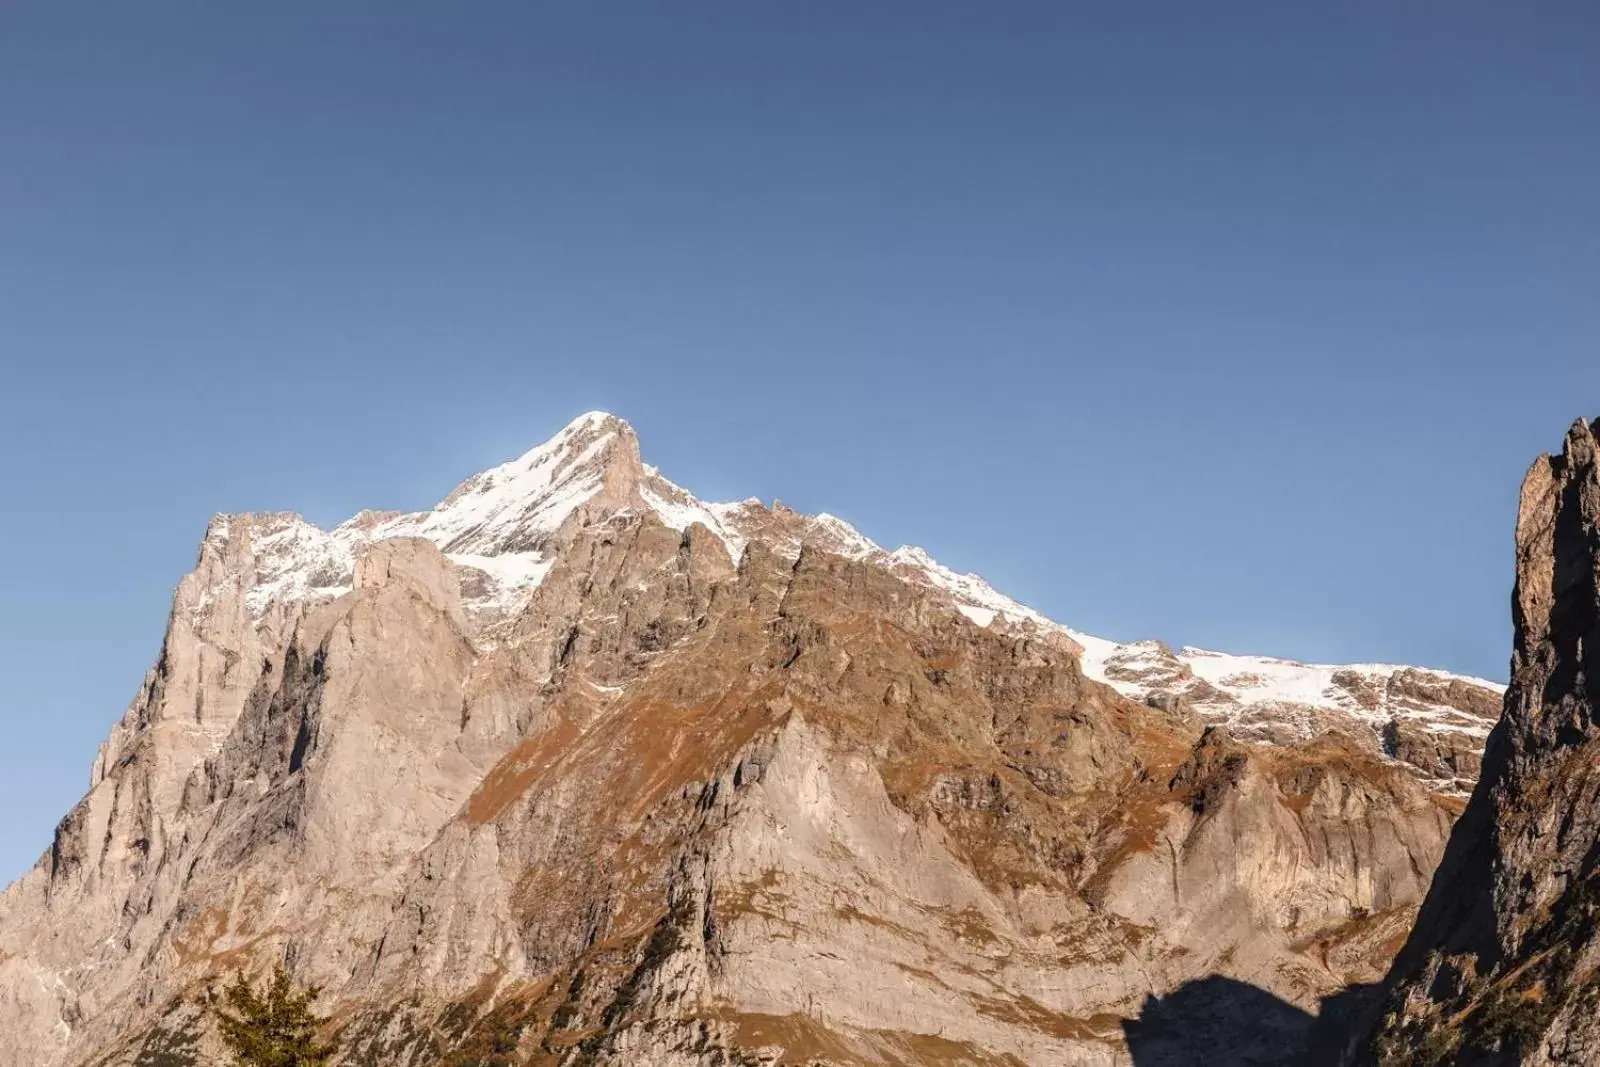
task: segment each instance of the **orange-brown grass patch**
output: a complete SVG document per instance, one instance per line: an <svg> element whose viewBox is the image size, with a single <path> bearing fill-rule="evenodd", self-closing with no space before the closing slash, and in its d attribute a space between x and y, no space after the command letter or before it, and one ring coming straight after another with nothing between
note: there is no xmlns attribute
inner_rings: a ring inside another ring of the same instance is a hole
<svg viewBox="0 0 1600 1067"><path fill-rule="evenodd" d="M780 720L768 703L780 690L774 682L753 691L735 691L712 700L683 704L641 694L617 706L553 757L503 762L502 786L482 792L498 796L501 808L513 797L533 789L544 795L559 788L571 803L556 814L563 820L563 855L529 868L520 879L513 899L519 915L530 916L560 899L576 903L575 893L604 892L611 900L610 927L629 928L658 914L670 852L677 846L686 823L697 819L695 804L706 784L725 775L744 749Z"/></svg>
<svg viewBox="0 0 1600 1067"><path fill-rule="evenodd" d="M1291 943L1294 950L1318 962L1327 970L1341 977L1346 984L1374 981L1381 977L1406 940L1418 909L1414 906L1403 906L1366 914L1360 914L1300 935Z"/></svg>
<svg viewBox="0 0 1600 1067"><path fill-rule="evenodd" d="M447 1005L431 1029L442 1048L441 1067L474 1067L495 1061L495 1057L504 1053L508 1044L514 1046L527 1042L529 1035L542 1034L552 1012L553 988L549 978L534 983L516 982L501 988L502 972L498 970L480 982L462 998ZM537 1058L515 1062L540 1062Z"/></svg>
<svg viewBox="0 0 1600 1067"><path fill-rule="evenodd" d="M720 921L729 921L744 916L754 916L772 921L794 925L787 917L771 909L775 906L781 907L792 900L791 895L777 891L779 880L776 870L768 869L758 881L730 885L718 884L714 889L712 905L713 913Z"/></svg>
<svg viewBox="0 0 1600 1067"><path fill-rule="evenodd" d="M181 962L188 964L212 958L215 944L229 932L229 915L224 909L217 907L208 907L186 925L181 933L173 937L171 943Z"/></svg>
<svg viewBox="0 0 1600 1067"><path fill-rule="evenodd" d="M733 1025L734 1041L741 1052L776 1046L783 1049L780 1067L809 1067L814 1064L883 1064L892 1067L920 1067L927 1064L961 1065L965 1067L1027 1067L1022 1061L1013 1056L991 1052L970 1044L934 1035L884 1030L837 1031L815 1018L797 1013L786 1015L748 1013L724 1013L714 1019Z"/></svg>
<svg viewBox="0 0 1600 1067"><path fill-rule="evenodd" d="M1147 719L1137 718L1130 725L1133 746L1149 779L1157 781L1170 781L1178 769L1192 757L1194 745L1194 736L1175 732L1172 728L1154 725Z"/></svg>
<svg viewBox="0 0 1600 1067"><path fill-rule="evenodd" d="M719 772L764 729L774 724L774 717L752 693L730 693L718 700L686 706L648 699L627 705L627 720L612 739L619 763L636 769L623 779L624 795L616 798L632 818L638 818L688 783L706 780Z"/></svg>
<svg viewBox="0 0 1600 1067"><path fill-rule="evenodd" d="M285 932L281 927L270 927L250 936L240 944L228 949L218 950L215 943L229 935L244 936L248 931L244 929L231 929L229 912L216 906L206 909L186 925L182 933L173 937L172 946L180 961L185 964L208 963L217 970L232 970L244 966L255 953L256 948L269 937Z"/></svg>
<svg viewBox="0 0 1600 1067"><path fill-rule="evenodd" d="M1051 1010L1029 997L1020 995L1008 998L992 998L968 995L980 1013L1011 1025L1021 1025L1059 1040L1090 1041L1120 1044L1122 1040L1122 1017L1110 1014L1098 1014L1088 1019L1082 1019Z"/></svg>
<svg viewBox="0 0 1600 1067"><path fill-rule="evenodd" d="M734 1041L740 1048L753 1049L776 1045L784 1050L781 1065L801 1065L820 1060L859 1062L859 1052L845 1039L814 1018L801 1014L778 1015L745 1013L732 1013L725 1020L734 1026Z"/></svg>
<svg viewBox="0 0 1600 1067"><path fill-rule="evenodd" d="M864 912L849 903L834 907L835 913L842 918L889 931L899 936L913 938L914 932L903 926L885 918Z"/></svg>
<svg viewBox="0 0 1600 1067"><path fill-rule="evenodd" d="M1252 758L1267 766L1285 798L1304 797L1299 803L1302 810L1317 786L1320 772L1334 773L1350 780L1361 781L1381 791L1391 792L1398 778L1406 773L1380 762L1375 754L1360 747L1345 735L1331 731L1310 740L1280 747L1259 747L1251 751Z"/></svg>
<svg viewBox="0 0 1600 1067"><path fill-rule="evenodd" d="M1103 859L1097 871L1095 882L1099 882L1101 873L1109 875L1133 855L1154 852L1171 817L1178 808L1175 798L1165 790L1143 789L1132 793L1115 813L1103 838L1112 844L1110 854Z"/></svg>
<svg viewBox="0 0 1600 1067"><path fill-rule="evenodd" d="M527 790L531 784L554 765L580 735L578 728L569 720L563 718L554 726L537 737L522 742L493 768L468 800L465 816L470 825L482 825L494 819Z"/></svg>
<svg viewBox="0 0 1600 1067"><path fill-rule="evenodd" d="M953 912L943 909L938 910L938 918L942 925L960 940L968 942L984 947L1000 943L1001 939L996 935L986 916L976 907L971 905L958 912Z"/></svg>
<svg viewBox="0 0 1600 1067"><path fill-rule="evenodd" d="M1313 794L1307 791L1306 793L1291 793L1283 795L1282 800L1285 807L1297 816L1302 815L1310 804Z"/></svg>

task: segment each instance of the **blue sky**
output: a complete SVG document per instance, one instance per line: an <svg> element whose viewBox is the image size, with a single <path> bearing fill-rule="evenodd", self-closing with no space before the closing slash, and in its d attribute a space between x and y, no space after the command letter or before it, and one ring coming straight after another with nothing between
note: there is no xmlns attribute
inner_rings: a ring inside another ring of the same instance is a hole
<svg viewBox="0 0 1600 1067"><path fill-rule="evenodd" d="M527 449L583 410L608 408L635 423L648 459L706 499L756 496L843 515L881 543L914 542L1077 628L1315 660L1399 660L1503 677L1516 484L1575 416L1600 416L1600 10L1592 3L1170 3L240 4L18 0L0 12L0 670L7 681L0 765L0 880L26 868L85 785L94 750L156 656L171 593L213 511L292 509L329 524L364 506L420 508L469 473Z"/></svg>

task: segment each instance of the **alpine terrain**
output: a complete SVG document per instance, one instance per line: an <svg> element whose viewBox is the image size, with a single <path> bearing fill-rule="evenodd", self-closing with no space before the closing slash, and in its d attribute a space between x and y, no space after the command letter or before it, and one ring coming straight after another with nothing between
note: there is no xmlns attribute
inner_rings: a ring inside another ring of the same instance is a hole
<svg viewBox="0 0 1600 1067"><path fill-rule="evenodd" d="M1577 422L1567 434L1562 455L1540 457L1523 482L1517 527L1512 676L1503 719L1491 735L1480 781L1455 831L1417 924L1385 984L1370 1030L1356 1043L1351 1062L1391 1065L1570 1065L1600 1063L1600 724L1600 423Z"/></svg>
<svg viewBox="0 0 1600 1067"><path fill-rule="evenodd" d="M705 504L645 464L627 423L597 412L520 458L471 478L426 513L365 512L326 532L289 513L217 516L176 593L163 646L44 857L0 899L0 1067L212 1063L217 1045L199 1000L207 987L284 964L298 983L319 985L341 1063L355 1065L1190 1064L1223 1047L1235 1062L1289 1063L1338 1044L1313 1023L1385 974L1408 933L1469 792L1471 805L1390 987L1384 1047L1419 1047L1412 1030L1488 996L1537 1006L1516 1048L1595 1048L1591 945L1569 931L1593 928L1595 677L1595 442L1586 427L1530 476L1519 533L1518 649L1509 711L1473 793L1503 693L1493 683L1400 665L1326 666L1103 640L1056 623L912 548L881 549L841 520L758 503Z"/></svg>

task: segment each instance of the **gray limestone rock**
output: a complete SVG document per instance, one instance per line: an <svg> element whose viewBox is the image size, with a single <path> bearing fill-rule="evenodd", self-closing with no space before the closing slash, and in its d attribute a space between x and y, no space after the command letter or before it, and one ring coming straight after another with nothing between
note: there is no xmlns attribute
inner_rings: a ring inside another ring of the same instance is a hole
<svg viewBox="0 0 1600 1067"><path fill-rule="evenodd" d="M1600 1062L1600 894L1600 727L1595 720L1600 694L1600 477L1595 426L1580 421L1570 429L1561 455L1540 457L1524 480L1516 531L1515 636L1505 714L1489 739L1481 778L1455 830L1414 929L1387 978L1379 1002L1352 1042L1348 1062L1392 1064L1586 1064Z"/></svg>
<svg viewBox="0 0 1600 1067"><path fill-rule="evenodd" d="M631 428L596 413L521 458L470 479L430 512L365 512L329 533L287 514L220 517L207 531L195 570L180 583L160 658L96 761L90 793L59 825L52 850L0 902L0 1067L204 1062L215 1048L195 999L210 981L284 962L298 980L323 986L346 1063L389 1067L507 1061L534 1064L1131 1064L1130 1028L1145 1007L1184 1003L1230 982L1285 1005L1285 1022L1261 1040L1289 1054L1323 999L1381 975L1424 890L1459 802L1428 784L1436 754L1385 755L1371 722L1410 709L1427 722L1482 701L1485 689L1426 671L1412 678L1261 660L1246 672L1213 653L1093 643L909 548L886 553L839 520L746 503L706 505L643 464ZM1327 674L1329 691L1292 706L1236 695ZM1241 737L1202 724L1239 717Z"/></svg>

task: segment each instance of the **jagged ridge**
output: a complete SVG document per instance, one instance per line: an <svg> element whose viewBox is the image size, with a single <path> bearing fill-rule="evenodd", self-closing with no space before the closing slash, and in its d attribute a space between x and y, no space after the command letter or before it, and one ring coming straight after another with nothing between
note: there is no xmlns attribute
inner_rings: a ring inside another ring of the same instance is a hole
<svg viewBox="0 0 1600 1067"><path fill-rule="evenodd" d="M356 554L375 540L415 536L431 540L470 575L463 583L466 607L490 621L515 613L547 573L557 532L573 515L595 506L649 511L671 528L681 530L698 523L717 536L735 562L751 536L773 538L792 554L804 543L890 568L902 578L946 592L956 608L979 625L1032 625L1065 633L1082 647L1084 672L1136 699L1180 699L1209 721L1228 724L1237 735L1267 741L1302 740L1334 727L1350 730L1413 765L1436 789L1463 794L1472 787L1484 739L1498 716L1503 685L1441 671L1391 664L1317 665L1270 657L1236 655L1186 647L1175 653L1160 642L1117 643L1060 624L994 589L978 575L953 573L915 545L886 551L836 516L770 512L757 501L706 504L641 462L637 438L627 423L608 413L590 412L574 420L548 443L463 483L434 508L421 513L364 512L327 533L295 515L250 516L247 523L258 560L256 580L247 597L253 611L264 613L277 601L329 599L349 590ZM219 518L207 536L226 538L239 525Z"/></svg>
<svg viewBox="0 0 1600 1067"><path fill-rule="evenodd" d="M849 1062L1126 1063L1122 1026L1144 1000L1216 971L1306 1005L1381 970L1434 865L1456 806L1418 785L1419 769L1382 756L1373 718L1328 707L1336 732L1285 715L1266 746L1203 727L1205 717L1258 727L1182 672L1160 680L1142 668L1159 646L1100 647L911 547L885 552L840 520L752 502L705 505L643 464L627 424L599 414L582 417L548 445L466 482L435 509L413 515L366 512L328 533L287 515L219 517L177 592L162 655L97 761L91 792L61 824L50 854L0 898L0 1024L23 1039L0 1053L2 1067L129 1062L193 1029L184 996L223 969L281 958L334 996L354 1062L422 1067L509 1027L525 1062L726 1065L788 1056ZM1373 701L1454 700L1445 676L1391 672L1373 698L1358 670L1346 687Z"/></svg>

